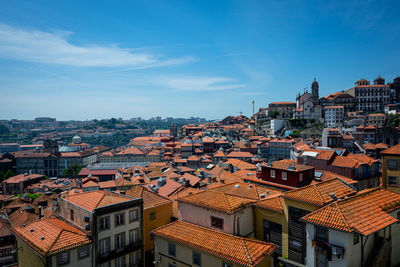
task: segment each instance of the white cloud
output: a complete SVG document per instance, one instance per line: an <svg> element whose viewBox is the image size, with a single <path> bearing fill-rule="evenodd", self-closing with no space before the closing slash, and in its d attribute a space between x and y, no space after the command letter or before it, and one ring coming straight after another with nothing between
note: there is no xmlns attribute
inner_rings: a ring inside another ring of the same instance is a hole
<svg viewBox="0 0 400 267"><path fill-rule="evenodd" d="M73 34L66 32L62 32L52 33L40 31L31 31L20 29L3 24L0 24L0 57L9 59L39 63L64 65L86 67L131 67L135 69L181 64L193 61L192 57L174 58L165 58L161 56L147 53L137 52L133 49L127 49L121 48L115 45L110 46L90 45L76 45L69 42L67 38Z"/></svg>
<svg viewBox="0 0 400 267"><path fill-rule="evenodd" d="M236 83L234 79L223 77L199 77L188 76L184 77L162 77L158 79L155 83L162 86L184 91L210 91L229 90L238 88L242 88L246 86L245 84Z"/></svg>

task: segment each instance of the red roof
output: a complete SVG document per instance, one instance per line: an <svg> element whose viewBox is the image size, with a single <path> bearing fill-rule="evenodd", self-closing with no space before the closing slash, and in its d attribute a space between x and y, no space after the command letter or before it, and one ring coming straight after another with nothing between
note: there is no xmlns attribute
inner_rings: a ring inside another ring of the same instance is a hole
<svg viewBox="0 0 400 267"><path fill-rule="evenodd" d="M30 180L35 179L43 178L44 180L44 175L34 174L24 175L26 174L22 174L14 176L13 176L2 182L9 183L19 183Z"/></svg>

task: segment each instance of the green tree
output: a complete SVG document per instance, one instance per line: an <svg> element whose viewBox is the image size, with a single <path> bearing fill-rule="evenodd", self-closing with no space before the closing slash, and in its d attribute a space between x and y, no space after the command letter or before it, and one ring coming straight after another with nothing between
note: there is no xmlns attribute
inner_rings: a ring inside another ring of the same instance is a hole
<svg viewBox="0 0 400 267"><path fill-rule="evenodd" d="M3 181L4 175L3 171L0 170L0 181Z"/></svg>
<svg viewBox="0 0 400 267"><path fill-rule="evenodd" d="M272 111L270 114L270 117L273 118L277 118L279 116L279 112L275 110L276 111Z"/></svg>
<svg viewBox="0 0 400 267"><path fill-rule="evenodd" d="M82 168L82 166L78 164L73 164L69 166L67 167L69 168L64 169L62 173L62 174L64 177L75 178L77 177Z"/></svg>
<svg viewBox="0 0 400 267"><path fill-rule="evenodd" d="M15 175L10 169L8 170L7 170L5 174L3 176L3 180L5 180L13 176L15 176Z"/></svg>
<svg viewBox="0 0 400 267"><path fill-rule="evenodd" d="M8 134L9 133L9 129L5 126L2 124L0 124L0 134Z"/></svg>

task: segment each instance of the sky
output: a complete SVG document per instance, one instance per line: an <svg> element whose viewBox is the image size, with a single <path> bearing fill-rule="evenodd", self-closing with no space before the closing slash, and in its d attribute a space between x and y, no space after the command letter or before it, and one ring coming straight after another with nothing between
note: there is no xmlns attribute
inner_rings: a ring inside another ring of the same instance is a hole
<svg viewBox="0 0 400 267"><path fill-rule="evenodd" d="M135 117L200 117L210 119L221 119L229 115L251 115L253 99L256 111L274 101L295 101L296 94L310 88L314 76L320 84L320 97L353 87L356 80L365 78L371 81L380 75L390 82L400 74L400 30L399 1L348 0L344 1L270 1L266 0L214 1L167 0L163 1L26 1L4 0L0 2L0 119L31 119L41 116L55 117L59 120L81 120L120 117L127 119Z"/></svg>

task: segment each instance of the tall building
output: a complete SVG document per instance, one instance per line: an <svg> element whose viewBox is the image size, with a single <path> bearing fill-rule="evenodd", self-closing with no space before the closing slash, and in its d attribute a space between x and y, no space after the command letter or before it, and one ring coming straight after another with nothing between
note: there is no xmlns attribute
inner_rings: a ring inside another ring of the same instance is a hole
<svg viewBox="0 0 400 267"><path fill-rule="evenodd" d="M325 127L330 128L340 127L343 126L344 118L344 107L342 106L328 106L326 107L325 108Z"/></svg>
<svg viewBox="0 0 400 267"><path fill-rule="evenodd" d="M382 77L378 76L374 81L372 86L368 80L362 79L358 80L355 84L354 93L355 97L356 109L361 110L365 113L368 113L377 111L384 112L384 106L391 103L395 97L394 92L389 85L385 85L385 81Z"/></svg>

